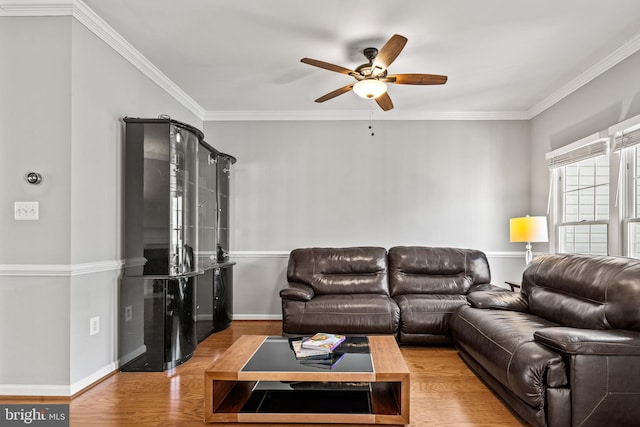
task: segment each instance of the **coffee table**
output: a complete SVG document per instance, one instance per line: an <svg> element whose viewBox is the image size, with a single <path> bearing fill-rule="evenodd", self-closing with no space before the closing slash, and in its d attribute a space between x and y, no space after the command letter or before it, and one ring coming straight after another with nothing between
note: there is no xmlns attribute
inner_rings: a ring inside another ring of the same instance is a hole
<svg viewBox="0 0 640 427"><path fill-rule="evenodd" d="M254 336L246 335L241 337L204 372L205 384L204 421L210 423L326 423L404 425L409 423L410 373L393 336L349 337L335 352L345 354L332 366L297 360L287 337Z"/></svg>

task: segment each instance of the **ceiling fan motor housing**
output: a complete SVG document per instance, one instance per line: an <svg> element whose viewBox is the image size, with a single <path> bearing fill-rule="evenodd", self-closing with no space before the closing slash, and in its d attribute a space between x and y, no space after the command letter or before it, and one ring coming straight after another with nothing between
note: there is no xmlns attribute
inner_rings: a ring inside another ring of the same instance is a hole
<svg viewBox="0 0 640 427"><path fill-rule="evenodd" d="M376 48L370 47L363 49L363 53L364 55L370 63L374 60L378 53L378 49Z"/></svg>

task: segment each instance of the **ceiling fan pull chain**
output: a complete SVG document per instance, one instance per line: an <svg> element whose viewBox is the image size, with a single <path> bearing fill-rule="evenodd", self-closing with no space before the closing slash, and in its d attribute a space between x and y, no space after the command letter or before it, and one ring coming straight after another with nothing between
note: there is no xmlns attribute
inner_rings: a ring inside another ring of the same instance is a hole
<svg viewBox="0 0 640 427"><path fill-rule="evenodd" d="M373 136L375 135L373 127L373 116L374 114L370 107L369 116L369 128L371 132L371 136Z"/></svg>

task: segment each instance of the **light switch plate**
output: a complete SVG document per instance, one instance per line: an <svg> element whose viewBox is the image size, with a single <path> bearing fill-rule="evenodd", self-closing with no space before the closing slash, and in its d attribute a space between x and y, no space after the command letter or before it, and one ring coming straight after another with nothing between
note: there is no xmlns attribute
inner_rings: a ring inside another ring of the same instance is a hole
<svg viewBox="0 0 640 427"><path fill-rule="evenodd" d="M16 201L14 204L14 220L39 220L39 202L31 201Z"/></svg>

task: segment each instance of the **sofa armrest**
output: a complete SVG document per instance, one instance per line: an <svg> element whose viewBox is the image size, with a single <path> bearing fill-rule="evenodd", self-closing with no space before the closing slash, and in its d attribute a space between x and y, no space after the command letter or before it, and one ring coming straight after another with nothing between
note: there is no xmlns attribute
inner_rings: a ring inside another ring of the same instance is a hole
<svg viewBox="0 0 640 427"><path fill-rule="evenodd" d="M472 285L467 293L480 292L501 292L510 291L507 289L502 287L487 283L482 284Z"/></svg>
<svg viewBox="0 0 640 427"><path fill-rule="evenodd" d="M472 292L467 295L467 299L470 305L475 308L486 309L496 309L513 311L526 312L528 311L528 301L519 293L507 292L509 291L502 291Z"/></svg>
<svg viewBox="0 0 640 427"><path fill-rule="evenodd" d="M534 337L535 341L555 350L568 354L613 355L640 355L640 332L625 330L601 330L581 329L566 327L552 327L542 329L534 333Z"/></svg>
<svg viewBox="0 0 640 427"><path fill-rule="evenodd" d="M301 301L310 301L315 295L315 293L311 287L305 284L293 282L289 282L287 286L280 291L280 298Z"/></svg>

